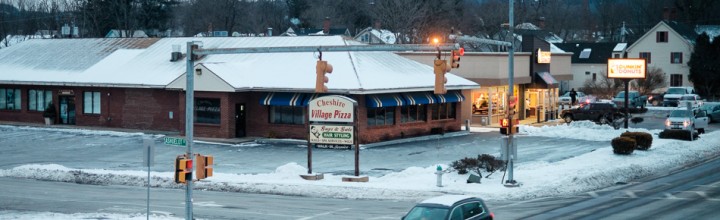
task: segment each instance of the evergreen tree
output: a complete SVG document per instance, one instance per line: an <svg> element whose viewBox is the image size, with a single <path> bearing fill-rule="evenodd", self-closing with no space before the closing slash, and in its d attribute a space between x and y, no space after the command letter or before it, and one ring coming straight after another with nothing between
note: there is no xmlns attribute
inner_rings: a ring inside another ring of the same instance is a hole
<svg viewBox="0 0 720 220"><path fill-rule="evenodd" d="M720 60L720 52L718 44L720 44L720 38L715 38L714 42L711 43L709 37L705 32L696 38L694 49L688 64L690 68L689 79L694 84L696 91L702 96L714 100L720 88L720 69L718 63Z"/></svg>

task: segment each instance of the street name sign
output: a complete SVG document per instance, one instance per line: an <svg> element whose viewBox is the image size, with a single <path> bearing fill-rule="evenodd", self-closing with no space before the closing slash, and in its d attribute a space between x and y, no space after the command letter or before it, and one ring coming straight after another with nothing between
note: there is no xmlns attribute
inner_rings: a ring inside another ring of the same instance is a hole
<svg viewBox="0 0 720 220"><path fill-rule="evenodd" d="M169 137L165 137L164 139L164 143L167 145L184 146L188 145L187 144L185 139L181 138Z"/></svg>

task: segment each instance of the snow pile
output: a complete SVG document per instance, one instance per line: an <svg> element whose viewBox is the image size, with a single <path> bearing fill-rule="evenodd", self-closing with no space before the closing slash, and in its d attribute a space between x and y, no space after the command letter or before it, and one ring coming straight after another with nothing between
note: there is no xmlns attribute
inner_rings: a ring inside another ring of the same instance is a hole
<svg viewBox="0 0 720 220"><path fill-rule="evenodd" d="M35 220L41 220L52 219L61 220L65 219L69 220L80 219L114 219L137 220L142 220L147 219L146 213L128 214L102 213L78 213L70 214L47 212L24 212L4 211L0 211L0 216L2 216L2 219L12 219ZM168 220L175 219L182 219L184 218L173 217L169 214L159 213L150 213L150 219Z"/></svg>
<svg viewBox="0 0 720 220"><path fill-rule="evenodd" d="M662 130L649 130L641 128L617 129L617 130L608 125L599 125L590 121L573 121L572 123L538 127L528 126L523 125L519 126L520 133L531 136L554 137L573 139L596 141L609 141L613 138L618 137L625 131L638 132L645 132L653 134L655 139L658 139L657 134Z"/></svg>

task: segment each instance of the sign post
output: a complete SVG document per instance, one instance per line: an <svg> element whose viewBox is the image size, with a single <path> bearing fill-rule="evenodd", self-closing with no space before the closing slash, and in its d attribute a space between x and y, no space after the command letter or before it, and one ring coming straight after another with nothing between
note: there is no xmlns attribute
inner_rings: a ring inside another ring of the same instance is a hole
<svg viewBox="0 0 720 220"><path fill-rule="evenodd" d="M628 108L629 104L629 81L633 79L645 79L647 71L646 64L646 60L642 58L625 58L623 59L608 59L608 67L607 75L608 73L608 78L623 79L625 80L625 89L624 108L625 110L624 127L626 130L628 127L628 120L629 112Z"/></svg>
<svg viewBox="0 0 720 220"><path fill-rule="evenodd" d="M153 140L151 139L144 138L143 141L144 150L143 153L144 154L143 159L143 164L148 167L147 168L148 172L147 187L147 219L149 220L150 210L150 183L151 179L150 172L150 167L155 164L154 163L154 155L155 157Z"/></svg>
<svg viewBox="0 0 720 220"><path fill-rule="evenodd" d="M355 176L359 176L359 144L357 132L357 111L356 113L357 101L344 96L334 95L329 95L316 98L310 101L308 105L309 118L308 133L308 175L312 177L312 149L314 144L347 145L354 145L355 149ZM304 175L303 178L308 179Z"/></svg>

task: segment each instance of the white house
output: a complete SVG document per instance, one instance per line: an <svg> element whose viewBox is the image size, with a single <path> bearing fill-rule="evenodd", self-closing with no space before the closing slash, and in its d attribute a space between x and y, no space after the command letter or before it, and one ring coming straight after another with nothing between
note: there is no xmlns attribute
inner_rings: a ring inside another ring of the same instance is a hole
<svg viewBox="0 0 720 220"><path fill-rule="evenodd" d="M690 27L675 21L661 21L626 49L628 58L643 58L647 59L648 69L652 67L660 68L666 75L668 86L674 87L679 86L692 86L688 79L690 67L687 65L694 47L694 42L697 36L696 32Z"/></svg>
<svg viewBox="0 0 720 220"><path fill-rule="evenodd" d="M368 27L357 34L354 38L357 41L363 42L369 44L395 44L396 40L396 37L394 33L388 30L384 29L377 29L372 27Z"/></svg>

